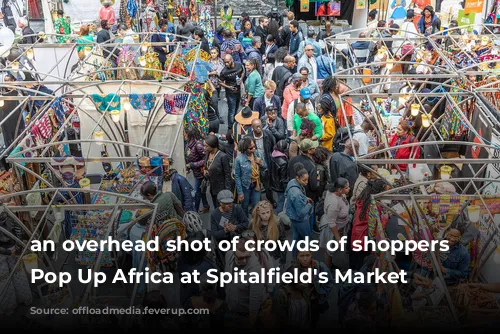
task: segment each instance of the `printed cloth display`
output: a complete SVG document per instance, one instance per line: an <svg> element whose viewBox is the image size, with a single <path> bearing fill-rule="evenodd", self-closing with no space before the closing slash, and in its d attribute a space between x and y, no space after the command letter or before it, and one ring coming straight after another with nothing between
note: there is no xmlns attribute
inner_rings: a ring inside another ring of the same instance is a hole
<svg viewBox="0 0 500 334"><path fill-rule="evenodd" d="M195 0L191 0L189 5L189 9L190 19L192 22L197 23L199 19L199 18L196 6Z"/></svg>
<svg viewBox="0 0 500 334"><path fill-rule="evenodd" d="M142 22L142 31L147 32L152 32L156 31L156 28L158 24L158 17L156 16L156 12L154 6L154 5L151 1L147 6L143 13L140 15L140 19Z"/></svg>
<svg viewBox="0 0 500 334"><path fill-rule="evenodd" d="M211 19L211 6L209 6L205 5L200 8L200 15L198 23L199 26L204 33L205 37L209 43L209 47L211 48L215 36L214 31L213 25Z"/></svg>
<svg viewBox="0 0 500 334"><path fill-rule="evenodd" d="M122 48L118 56L117 63L119 65L117 66L123 68L118 70L117 78L123 80L139 80L139 75L136 69L131 68L136 66L134 59L135 57L134 53L128 45L122 46Z"/></svg>
<svg viewBox="0 0 500 334"><path fill-rule="evenodd" d="M153 76L155 80L161 80L163 76L161 63L158 58L158 54L154 52L149 52L145 55L146 59L146 63L145 68L148 69L152 69L149 71L145 70L145 75Z"/></svg>
<svg viewBox="0 0 500 334"><path fill-rule="evenodd" d="M138 7L135 1L136 0L128 0L126 6L127 11L130 17L134 18L137 15Z"/></svg>
<svg viewBox="0 0 500 334"><path fill-rule="evenodd" d="M52 128L50 120L46 112L43 116L34 123L31 129L31 132L37 143L43 144L44 143L44 139L49 139L52 135Z"/></svg>
<svg viewBox="0 0 500 334"><path fill-rule="evenodd" d="M188 62L191 62L197 59L196 56L196 48L193 46L187 53L185 56L185 60ZM200 60L206 61L207 63L210 59L210 56L206 51L202 50L200 50L198 54L198 58Z"/></svg>
<svg viewBox="0 0 500 334"><path fill-rule="evenodd" d="M399 3L400 4L397 4L397 0L393 0L391 7L392 9L394 6L394 9L392 13L390 18L393 19L397 20L406 18L407 12L405 8L406 4L405 5L405 0L400 0Z"/></svg>
<svg viewBox="0 0 500 334"><path fill-rule="evenodd" d="M154 95L150 93L146 93L148 94L130 94L129 96L130 102L133 108L137 110L149 110L153 109L154 105L155 105L156 99Z"/></svg>
<svg viewBox="0 0 500 334"><path fill-rule="evenodd" d="M226 5L225 7L220 9L220 16L222 23L221 21L220 26L222 26L228 29L232 32L235 32L233 24L231 22L233 13L233 9L231 7L227 7L227 10L226 7Z"/></svg>
<svg viewBox="0 0 500 334"><path fill-rule="evenodd" d="M205 83L208 79L208 75L212 68L212 65L205 61L201 60L197 60L193 67L193 62L188 63L188 68L189 70L193 69L193 70L190 74L190 80L194 80L199 83L201 84Z"/></svg>
<svg viewBox="0 0 500 334"><path fill-rule="evenodd" d="M56 19L54 23L55 33L58 34L63 35L67 35L65 36L57 36L56 39L57 43L66 43L66 41L71 39L71 28L69 19L65 17L61 17Z"/></svg>
<svg viewBox="0 0 500 334"><path fill-rule="evenodd" d="M125 23L129 29L132 27L132 18L129 14L128 9L128 0L121 0L120 3L119 13L120 21L121 23Z"/></svg>
<svg viewBox="0 0 500 334"><path fill-rule="evenodd" d="M61 97L57 97L51 104L49 109L52 109L55 116L57 120L59 126L64 123L67 106L68 105L64 104Z"/></svg>
<svg viewBox="0 0 500 334"><path fill-rule="evenodd" d="M165 65L165 69L163 69L169 73L178 74L178 75L186 77L187 76L186 63L184 59L181 54L175 54L171 53L173 54L169 54L166 58Z"/></svg>
<svg viewBox="0 0 500 334"><path fill-rule="evenodd" d="M175 94L165 94L164 97L164 109L167 114L179 115L183 115L184 114L184 110L186 106L187 100L189 98L189 94L183 93L179 93Z"/></svg>
<svg viewBox="0 0 500 334"><path fill-rule="evenodd" d="M150 239L158 238L161 250L152 252L148 250L146 253L149 267L155 269L158 265L163 264L165 265L168 272L176 272L177 268L177 263L180 253L175 251L171 252L166 250L166 243L170 240L175 240L179 237L184 240L187 236L185 226L182 222L176 219L170 219L159 224L155 223L152 229ZM143 240L147 241L147 233L144 233ZM148 227L144 230L148 231Z"/></svg>
<svg viewBox="0 0 500 334"><path fill-rule="evenodd" d="M207 114L208 106L202 88L198 83L192 82L188 82L184 87L184 91L191 94L188 106L184 118L184 125L185 127L194 125L199 130L203 138L208 132L208 121Z"/></svg>
<svg viewBox="0 0 500 334"><path fill-rule="evenodd" d="M98 111L103 112L110 112L114 110L120 110L121 108L120 100L120 96L115 94L109 94L105 95L97 94L92 94L92 96L91 97L96 106Z"/></svg>

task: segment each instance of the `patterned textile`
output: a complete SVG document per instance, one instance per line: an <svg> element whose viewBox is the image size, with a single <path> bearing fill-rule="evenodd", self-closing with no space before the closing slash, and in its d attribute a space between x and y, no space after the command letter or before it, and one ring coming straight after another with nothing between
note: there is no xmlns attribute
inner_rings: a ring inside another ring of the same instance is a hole
<svg viewBox="0 0 500 334"><path fill-rule="evenodd" d="M170 219L161 223L155 223L152 228L150 240L158 237L160 245L160 250L156 252L147 251L147 259L150 268L155 268L162 263L166 266L166 270L170 272L176 272L177 268L177 263L180 253L175 251L171 252L166 251L166 243L170 240L175 240L179 235L183 240L187 236L185 227L183 223L176 219ZM147 240L147 232L145 232L143 236L143 240ZM146 226L146 231L149 231Z"/></svg>
<svg viewBox="0 0 500 334"><path fill-rule="evenodd" d="M120 52L117 61L118 67L122 67L123 69L118 70L117 77L118 79L127 80L135 80L139 79L139 75L136 69L131 69L131 67L137 67L134 60L135 56L134 53L129 46L125 45Z"/></svg>
<svg viewBox="0 0 500 334"><path fill-rule="evenodd" d="M52 103L50 107L53 111L56 118L58 122L58 125L61 125L64 121L65 119L66 107L63 103L61 97L57 97Z"/></svg>
<svg viewBox="0 0 500 334"><path fill-rule="evenodd" d="M199 17L197 11L196 4L194 0L191 0L189 6L190 17L191 21L196 23L199 21Z"/></svg>
<svg viewBox="0 0 500 334"><path fill-rule="evenodd" d="M138 9L138 6L135 0L128 0L126 6L127 11L130 17L136 17Z"/></svg>
<svg viewBox="0 0 500 334"><path fill-rule="evenodd" d="M114 110L120 110L121 108L120 100L120 96L115 94L102 95L100 94L92 94L92 99L95 104L99 112L110 112Z"/></svg>
<svg viewBox="0 0 500 334"><path fill-rule="evenodd" d="M211 14L211 6L206 6L206 5L201 7L200 12L200 17L198 23L198 24L204 33L211 49L214 38L214 30L212 22L210 12Z"/></svg>
<svg viewBox="0 0 500 334"><path fill-rule="evenodd" d="M368 239L371 240L375 240L376 236L376 229L378 224L377 217L380 217L378 208L376 204L375 200L371 200L370 209L369 207L368 224Z"/></svg>
<svg viewBox="0 0 500 334"><path fill-rule="evenodd" d="M226 10L225 12L223 8L220 9L220 17L222 21L220 24L220 25L233 32L235 31L234 28L233 24L231 22L233 12L232 8L229 7L227 11Z"/></svg>
<svg viewBox="0 0 500 334"><path fill-rule="evenodd" d="M170 54L166 57L165 68L164 70L170 73L177 74L183 76L187 76L186 65L186 63L183 57L179 54L175 55L173 54Z"/></svg>
<svg viewBox="0 0 500 334"><path fill-rule="evenodd" d="M121 0L120 3L119 15L121 24L122 23L125 23L130 30L132 26L132 19L128 12L128 7L127 9L128 4L128 0Z"/></svg>
<svg viewBox="0 0 500 334"><path fill-rule="evenodd" d="M182 115L184 114L184 111L189 94L181 93L177 93L179 94L165 94L164 97L164 109L167 114Z"/></svg>
<svg viewBox="0 0 500 334"><path fill-rule="evenodd" d="M208 62L202 60L198 60L194 65L194 68L193 66L193 62L188 63L188 70L194 69L193 70L193 71L190 75L190 79L202 84L208 80L208 73L211 71L212 67Z"/></svg>
<svg viewBox="0 0 500 334"><path fill-rule="evenodd" d="M57 18L54 24L55 32L56 34L65 35L67 36L58 36L56 37L57 43L66 43L66 41L71 39L71 36L69 36L71 33L70 21L66 17Z"/></svg>
<svg viewBox="0 0 500 334"><path fill-rule="evenodd" d="M130 102L133 108L137 110L150 110L154 107L156 98L153 94L149 93L147 94L130 94L129 96Z"/></svg>
<svg viewBox="0 0 500 334"><path fill-rule="evenodd" d="M147 69L156 70L161 70L159 71L145 71L145 75L149 75L153 77L156 81L162 79L163 75L160 71L163 70L161 64L161 63L158 58L158 54L153 52L149 52L145 55L146 59L146 64L145 68Z"/></svg>
<svg viewBox="0 0 500 334"><path fill-rule="evenodd" d="M195 60L196 58L196 48L193 47L190 51L186 53L185 59L187 62L191 62ZM201 49L198 55L198 59L208 62L210 60L210 56L206 51L202 50Z"/></svg>
<svg viewBox="0 0 500 334"><path fill-rule="evenodd" d="M187 111L184 117L184 127L195 125L198 129L203 137L208 133L208 121L207 114L208 106L201 86L194 82L188 82L184 87L184 91L191 94L189 102Z"/></svg>
<svg viewBox="0 0 500 334"><path fill-rule="evenodd" d="M52 133L52 127L49 118L47 114L44 114L40 119L36 121L34 125L32 126L31 131L32 135L34 136L36 140L40 138L42 139L46 139L51 137Z"/></svg>

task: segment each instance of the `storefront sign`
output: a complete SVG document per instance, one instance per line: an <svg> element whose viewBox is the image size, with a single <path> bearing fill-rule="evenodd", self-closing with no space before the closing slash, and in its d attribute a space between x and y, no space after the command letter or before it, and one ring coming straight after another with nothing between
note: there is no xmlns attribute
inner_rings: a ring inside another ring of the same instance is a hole
<svg viewBox="0 0 500 334"><path fill-rule="evenodd" d="M482 13L484 2L484 0L466 0L465 3L464 13L466 14L473 13Z"/></svg>
<svg viewBox="0 0 500 334"><path fill-rule="evenodd" d="M469 25L473 25L475 20L475 13L471 13L467 14L464 13L464 10L459 10L458 15L458 20L457 18L458 25L459 27ZM472 27L469 27L468 31L472 31Z"/></svg>
<svg viewBox="0 0 500 334"><path fill-rule="evenodd" d="M309 0L300 0L300 12L309 12Z"/></svg>

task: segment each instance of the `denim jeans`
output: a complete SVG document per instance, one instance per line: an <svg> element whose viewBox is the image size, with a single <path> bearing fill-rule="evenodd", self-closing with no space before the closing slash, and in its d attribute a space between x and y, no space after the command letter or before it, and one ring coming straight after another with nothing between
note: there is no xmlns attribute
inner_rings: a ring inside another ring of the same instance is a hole
<svg viewBox="0 0 500 334"><path fill-rule="evenodd" d="M311 238L312 231L311 228L309 221L299 221L291 220L292 230L292 240L296 241L303 240L307 237ZM296 248L297 248L295 243L293 250L292 251L292 257L295 261Z"/></svg>
<svg viewBox="0 0 500 334"><path fill-rule="evenodd" d="M200 187L203 179L199 179L195 178L194 182L195 198L195 210L198 210L200 205L200 199L203 204L204 209L205 208L210 208L206 195L206 193L201 193L201 189Z"/></svg>
<svg viewBox="0 0 500 334"><path fill-rule="evenodd" d="M248 211L250 202L251 200L253 207L260 201L261 197L261 191L259 190L255 190L255 184L252 184L249 189L245 189L243 190L244 198L242 205L243 210L248 217L249 215Z"/></svg>
<svg viewBox="0 0 500 334"><path fill-rule="evenodd" d="M276 213L278 214L282 212L283 210L284 203L285 199L284 192L276 192L278 198L277 205Z"/></svg>
<svg viewBox="0 0 500 334"><path fill-rule="evenodd" d="M234 118L238 110L241 100L240 92L236 93L228 92L228 90L226 90L226 94L228 107L228 129L232 130L232 126L234 122Z"/></svg>

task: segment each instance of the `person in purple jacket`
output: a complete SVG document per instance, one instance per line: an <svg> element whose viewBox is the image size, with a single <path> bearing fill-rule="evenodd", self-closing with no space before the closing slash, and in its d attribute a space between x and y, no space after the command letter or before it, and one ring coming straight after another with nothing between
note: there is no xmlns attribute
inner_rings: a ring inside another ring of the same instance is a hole
<svg viewBox="0 0 500 334"><path fill-rule="evenodd" d="M203 166L204 166L205 154L203 142L201 139L201 135L199 131L196 127L190 126L185 129L185 137L187 144L188 151L187 152L188 162L186 165L188 172L192 171L195 178L194 184L195 196L195 205L194 209L197 211L200 205L200 199L203 204L203 208L198 212L203 213L208 213L210 207L205 193L200 192L201 183L204 177Z"/></svg>

